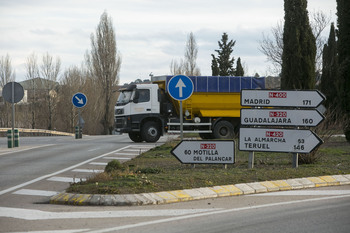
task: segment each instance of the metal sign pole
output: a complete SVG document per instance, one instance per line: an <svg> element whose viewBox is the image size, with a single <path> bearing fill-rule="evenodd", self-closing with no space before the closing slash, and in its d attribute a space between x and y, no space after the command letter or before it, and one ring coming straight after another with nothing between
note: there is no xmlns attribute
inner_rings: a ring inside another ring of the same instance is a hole
<svg viewBox="0 0 350 233"><path fill-rule="evenodd" d="M182 142L183 139L183 111L182 104L182 100L180 100L180 136Z"/></svg>
<svg viewBox="0 0 350 233"><path fill-rule="evenodd" d="M15 82L12 82L12 147L14 147L14 129L15 113L15 90L14 92L15 86L14 88Z"/></svg>

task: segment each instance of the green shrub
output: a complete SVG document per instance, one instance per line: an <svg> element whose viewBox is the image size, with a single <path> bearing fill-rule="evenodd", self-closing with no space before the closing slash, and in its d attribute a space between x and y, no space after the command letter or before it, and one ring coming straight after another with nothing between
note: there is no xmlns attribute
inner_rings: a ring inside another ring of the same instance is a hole
<svg viewBox="0 0 350 233"><path fill-rule="evenodd" d="M122 169L122 165L121 164L118 160L113 160L111 161L107 164L105 168L105 172L110 173L114 171Z"/></svg>

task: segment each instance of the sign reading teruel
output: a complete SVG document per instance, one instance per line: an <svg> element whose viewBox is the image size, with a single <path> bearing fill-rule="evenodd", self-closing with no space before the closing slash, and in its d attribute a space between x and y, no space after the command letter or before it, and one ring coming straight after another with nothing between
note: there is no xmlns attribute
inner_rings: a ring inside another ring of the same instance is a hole
<svg viewBox="0 0 350 233"><path fill-rule="evenodd" d="M280 109L241 109L241 125L249 125L254 126L258 125L265 126L296 126L313 127L317 125L324 120L324 116L315 109L300 110Z"/></svg>
<svg viewBox="0 0 350 233"><path fill-rule="evenodd" d="M308 153L309 153L322 143L322 140L315 134L309 130L280 129L251 128L240 128L240 134L245 136L240 137L239 149L245 151L258 151L281 152Z"/></svg>
<svg viewBox="0 0 350 233"><path fill-rule="evenodd" d="M216 140L204 141L201 140L197 141L181 141L171 152L181 163L188 164L233 164L235 160L234 157L235 153L234 148L234 141L214 141Z"/></svg>
<svg viewBox="0 0 350 233"><path fill-rule="evenodd" d="M273 90L242 90L241 95L241 106L264 107L285 107L287 106L292 107L315 108L321 104L321 102L325 100L325 98L323 94L316 90L291 91Z"/></svg>

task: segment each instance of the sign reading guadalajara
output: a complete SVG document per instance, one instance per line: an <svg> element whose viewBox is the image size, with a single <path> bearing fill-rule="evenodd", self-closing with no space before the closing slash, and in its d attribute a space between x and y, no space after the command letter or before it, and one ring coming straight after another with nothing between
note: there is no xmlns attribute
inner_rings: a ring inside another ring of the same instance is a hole
<svg viewBox="0 0 350 233"><path fill-rule="evenodd" d="M325 99L324 95L317 90L288 91L284 90L241 90L241 106L264 107L293 107L314 108L320 105Z"/></svg>
<svg viewBox="0 0 350 233"><path fill-rule="evenodd" d="M213 140L207 141L199 140L201 141L181 141L171 152L181 163L194 164L233 164L235 159L234 158L234 141L217 141Z"/></svg>
<svg viewBox="0 0 350 233"><path fill-rule="evenodd" d="M239 149L243 151L257 151L280 152L309 153L322 143L322 140L315 134L309 130L280 129L253 128L240 128L240 134Z"/></svg>
<svg viewBox="0 0 350 233"><path fill-rule="evenodd" d="M317 125L324 120L324 116L315 109L310 110L310 109L297 110L283 109L241 109L241 125L254 125L252 126L258 125L267 126L271 125L276 126L296 126L313 127Z"/></svg>

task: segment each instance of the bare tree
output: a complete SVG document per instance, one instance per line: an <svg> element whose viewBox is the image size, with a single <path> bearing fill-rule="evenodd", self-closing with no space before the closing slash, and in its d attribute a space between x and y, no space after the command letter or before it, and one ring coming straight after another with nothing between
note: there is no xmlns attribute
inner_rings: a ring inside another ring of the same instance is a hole
<svg viewBox="0 0 350 233"><path fill-rule="evenodd" d="M15 72L13 71L10 56L7 54L6 56L2 56L0 59L0 89L2 90L3 88L8 82L15 81ZM10 104L4 101L4 105L0 105L0 126L5 127L9 127L9 123L10 115L9 117L10 109Z"/></svg>
<svg viewBox="0 0 350 233"><path fill-rule="evenodd" d="M61 66L61 62L59 57L58 56L54 62L52 55L51 57L48 52L42 56L42 63L40 67L40 72L42 76L45 80L43 83L44 90L46 93L45 92L46 105L47 103L48 117L47 128L50 130L54 128L53 125L56 107L57 99L57 85L58 87L57 79L60 72Z"/></svg>
<svg viewBox="0 0 350 233"><path fill-rule="evenodd" d="M198 67L197 66L196 62L198 51L198 47L194 36L192 32L191 32L188 37L185 52L185 63L184 61L186 71L186 75L191 76L198 76L200 75L200 71Z"/></svg>
<svg viewBox="0 0 350 233"><path fill-rule="evenodd" d="M30 84L31 86L28 98L31 103L30 102L31 122L31 128L35 129L36 125L36 86L35 79L39 77L39 70L37 62L37 57L35 53L33 52L32 54L27 57L25 66L26 68L26 80L30 80Z"/></svg>
<svg viewBox="0 0 350 233"><path fill-rule="evenodd" d="M271 28L271 32L272 38L264 34L263 33L263 38L260 42L260 46L259 50L267 57L267 60L271 62L274 67L273 72L277 74L281 72L282 61L283 41L283 22L279 21L275 27ZM310 16L310 25L312 29L313 34L316 40L316 56L315 60L316 64L316 72L320 72L322 68L322 57L323 47L325 43L326 39L321 36L323 31L330 23L330 17L321 11L314 11Z"/></svg>
<svg viewBox="0 0 350 233"><path fill-rule="evenodd" d="M91 35L91 52L86 57L86 62L92 76L97 82L102 91L101 94L101 101L104 107L103 112L104 118L103 116L102 122L105 134L109 134L112 132L114 119L113 114L114 110L113 93L112 87L119 83L119 72L121 64L121 58L117 50L116 39L111 17L108 16L107 12L104 12L101 16L100 21L96 29L96 33Z"/></svg>
<svg viewBox="0 0 350 233"><path fill-rule="evenodd" d="M176 75L183 74L190 76L199 76L200 74L200 70L197 66L196 62L198 51L198 47L194 36L192 32L188 35L188 37L185 50L184 59L180 58L179 62L173 59L171 62L170 67L170 71L172 75Z"/></svg>

